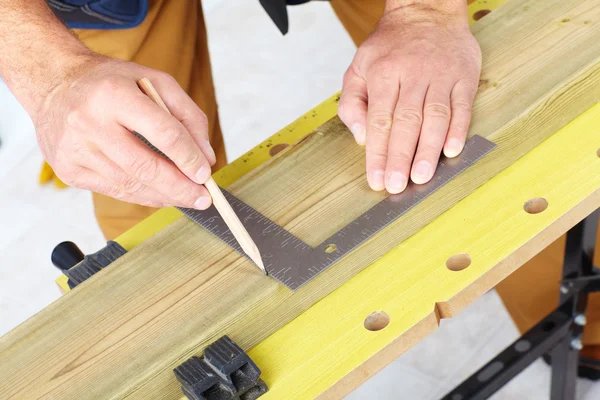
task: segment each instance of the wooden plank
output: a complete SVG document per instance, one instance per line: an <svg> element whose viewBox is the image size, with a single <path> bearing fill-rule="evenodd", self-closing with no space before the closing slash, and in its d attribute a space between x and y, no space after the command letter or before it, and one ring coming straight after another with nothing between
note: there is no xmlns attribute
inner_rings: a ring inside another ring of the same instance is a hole
<svg viewBox="0 0 600 400"><path fill-rule="evenodd" d="M190 222L181 219L84 284L0 339L0 392L11 398L103 398L120 397L151 398L178 398L179 388L170 370L226 332L246 349L253 346L419 229L593 104L599 97L599 32L600 6L589 0L570 5L557 1L532 0L504 6L483 19L474 29L482 45L485 59L482 91L476 101L473 132L497 141L498 149L472 170L459 177L378 236L294 294L261 275L257 269ZM308 242L327 238L335 229L335 221L352 219L374 201L376 195L368 191L362 175L363 154L335 119L251 176L232 186L232 192ZM407 265L395 282L398 295L408 291L410 282L428 283L430 292L446 291L454 280L438 283L415 265ZM492 44L495 35L503 36L503 42ZM307 228L311 223L324 228L316 231Z"/></svg>

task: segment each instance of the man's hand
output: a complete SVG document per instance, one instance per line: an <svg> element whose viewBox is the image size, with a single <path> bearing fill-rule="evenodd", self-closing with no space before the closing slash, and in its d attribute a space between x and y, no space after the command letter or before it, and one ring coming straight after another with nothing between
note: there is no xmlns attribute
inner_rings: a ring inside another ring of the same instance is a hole
<svg viewBox="0 0 600 400"><path fill-rule="evenodd" d="M170 75L131 63L99 56L91 55L77 61L76 66L64 66L71 69L66 80L53 87L32 117L42 152L61 180L72 186L86 189L129 202L156 207L172 205L204 209L211 205L210 195L202 185L211 177L211 166L217 160L207 138L208 129L206 117ZM140 90L135 82L143 77L149 77L173 114L165 112ZM138 132L171 159L172 163L152 151L131 132Z"/></svg>
<svg viewBox="0 0 600 400"><path fill-rule="evenodd" d="M211 172L210 166L215 163L215 155L208 141L207 118L170 75L156 70L94 54L81 43L52 13L45 0L0 0L0 73L13 93L32 118L42 152L59 177L69 185L87 189L126 201L157 207L172 205L204 209L210 206L211 198L203 183L209 179ZM137 87L137 81L145 76L151 80L173 116L161 109ZM172 163L152 151L131 132L139 133L170 158Z"/></svg>
<svg viewBox="0 0 600 400"><path fill-rule="evenodd" d="M403 192L410 178L419 185L428 182L433 176L442 150L447 157L456 157L463 149L471 117L472 103L477 90L481 63L481 54L478 44L468 29L466 2L462 0L429 1L413 2L388 0L386 11L374 33L360 47L344 77L338 117L350 128L358 144L366 144L366 163L368 183L373 190L385 190L394 194Z"/></svg>

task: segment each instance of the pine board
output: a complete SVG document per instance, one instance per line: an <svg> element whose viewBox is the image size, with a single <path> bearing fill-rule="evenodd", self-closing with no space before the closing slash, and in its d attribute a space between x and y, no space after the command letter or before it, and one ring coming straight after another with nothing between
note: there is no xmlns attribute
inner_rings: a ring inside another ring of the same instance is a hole
<svg viewBox="0 0 600 400"><path fill-rule="evenodd" d="M295 293L262 276L255 267L187 220L180 219L101 273L0 339L0 392L8 398L178 398L180 393L171 369L225 333L245 348L249 349L417 231L595 103L600 97L599 31L600 7L595 1L570 2L531 0L508 3L472 27L485 53L481 89L475 105L471 134L481 134L499 145L494 152L339 263ZM315 243L330 236L338 227L354 219L381 196L368 191L363 174L364 154L336 118L276 158L229 188L233 193L306 241ZM411 289L409 282L429 283L422 295L438 293L442 288L429 278L431 272L409 263L391 280L400 295Z"/></svg>

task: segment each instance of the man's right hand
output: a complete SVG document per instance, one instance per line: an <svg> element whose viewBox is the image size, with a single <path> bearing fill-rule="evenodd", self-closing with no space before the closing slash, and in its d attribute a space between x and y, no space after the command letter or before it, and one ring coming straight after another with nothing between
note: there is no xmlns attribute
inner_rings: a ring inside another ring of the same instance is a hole
<svg viewBox="0 0 600 400"><path fill-rule="evenodd" d="M96 55L87 55L68 67L67 78L50 88L48 96L31 112L41 150L59 178L71 186L86 189L125 201L154 207L177 206L205 209L211 205L211 197L203 185L211 176L211 167L217 161L208 140L208 129L206 116L170 75L135 64ZM139 89L136 82L143 77L149 78L173 115L164 111ZM171 159L172 163L155 153L133 134L135 130Z"/></svg>

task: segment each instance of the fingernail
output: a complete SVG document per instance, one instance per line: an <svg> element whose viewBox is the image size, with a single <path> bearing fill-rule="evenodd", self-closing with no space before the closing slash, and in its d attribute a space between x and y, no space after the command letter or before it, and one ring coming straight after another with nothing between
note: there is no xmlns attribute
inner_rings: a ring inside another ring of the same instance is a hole
<svg viewBox="0 0 600 400"><path fill-rule="evenodd" d="M452 158L458 156L461 152L463 148L463 144L460 140L453 138L448 141L448 142L444 150L444 154L448 157Z"/></svg>
<svg viewBox="0 0 600 400"><path fill-rule="evenodd" d="M210 168L206 166L202 166L198 171L196 174L196 182L200 184L207 182L210 177L211 173L211 172Z"/></svg>
<svg viewBox="0 0 600 400"><path fill-rule="evenodd" d="M211 198L207 196L202 196L196 200L194 204L194 207L197 209L204 210L208 208L211 204Z"/></svg>
<svg viewBox="0 0 600 400"><path fill-rule="evenodd" d="M418 184L422 184L427 182L431 178L433 174L433 170L429 162L425 161L419 161L415 166L413 171L413 175L412 177L414 182Z"/></svg>
<svg viewBox="0 0 600 400"><path fill-rule="evenodd" d="M388 191L393 194L401 193L406 188L407 184L407 179L402 173L395 172L390 175L388 182Z"/></svg>
<svg viewBox="0 0 600 400"><path fill-rule="evenodd" d="M372 172L370 176L372 178L368 181L370 185L373 190L380 191L385 189L384 178L384 171L382 170L377 170L373 172Z"/></svg>
<svg viewBox="0 0 600 400"><path fill-rule="evenodd" d="M352 125L350 129L355 138L356 141L361 144L364 143L365 137L365 131L364 127L360 124L356 123Z"/></svg>
<svg viewBox="0 0 600 400"><path fill-rule="evenodd" d="M208 156L210 157L214 160L216 160L216 155L211 145L209 140L206 140L207 144L207 148Z"/></svg>

